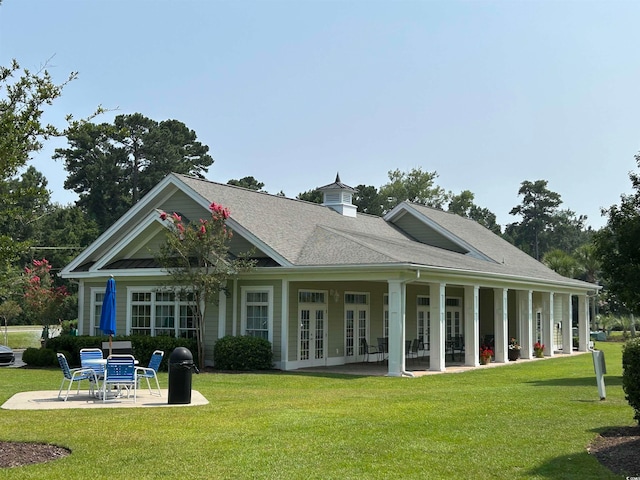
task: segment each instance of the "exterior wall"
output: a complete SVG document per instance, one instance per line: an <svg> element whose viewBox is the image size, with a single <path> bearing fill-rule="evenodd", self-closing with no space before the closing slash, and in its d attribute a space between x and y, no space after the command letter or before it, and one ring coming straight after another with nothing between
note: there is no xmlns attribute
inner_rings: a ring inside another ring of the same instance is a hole
<svg viewBox="0 0 640 480"><path fill-rule="evenodd" d="M231 326L231 329L226 331L226 334L239 335L243 334L241 325L243 312L242 311L242 295L243 287L268 287L273 289L272 306L272 336L273 360L277 363L281 362L282 332L282 322L281 322L283 307L281 300L282 296L282 284L281 280L261 280L239 280L233 283L232 289L235 289L227 300L231 315L227 315L226 323L227 329Z"/></svg>
<svg viewBox="0 0 640 480"><path fill-rule="evenodd" d="M177 191L167 199L160 203L157 208L170 214L176 212L185 218L191 221L196 221L201 218L205 219L210 217L210 212L194 202L191 198L181 191Z"/></svg>

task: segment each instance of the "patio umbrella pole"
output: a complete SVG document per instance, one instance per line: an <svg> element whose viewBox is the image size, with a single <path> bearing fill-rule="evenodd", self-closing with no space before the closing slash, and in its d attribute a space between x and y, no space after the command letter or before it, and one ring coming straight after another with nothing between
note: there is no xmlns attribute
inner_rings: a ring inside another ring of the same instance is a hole
<svg viewBox="0 0 640 480"><path fill-rule="evenodd" d="M100 328L104 334L109 335L109 355L112 355L112 348L113 336L116 332L116 287L114 278L112 276L108 279L102 306L100 321Z"/></svg>

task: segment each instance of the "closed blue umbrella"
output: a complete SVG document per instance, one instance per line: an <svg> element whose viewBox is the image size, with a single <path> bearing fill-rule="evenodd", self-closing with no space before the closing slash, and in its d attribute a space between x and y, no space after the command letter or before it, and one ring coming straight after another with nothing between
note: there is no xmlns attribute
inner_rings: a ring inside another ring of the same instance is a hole
<svg viewBox="0 0 640 480"><path fill-rule="evenodd" d="M111 354L112 339L114 334L116 333L116 286L114 278L112 276L107 282L105 294L102 305L100 321L100 329L104 334L109 335L109 354Z"/></svg>

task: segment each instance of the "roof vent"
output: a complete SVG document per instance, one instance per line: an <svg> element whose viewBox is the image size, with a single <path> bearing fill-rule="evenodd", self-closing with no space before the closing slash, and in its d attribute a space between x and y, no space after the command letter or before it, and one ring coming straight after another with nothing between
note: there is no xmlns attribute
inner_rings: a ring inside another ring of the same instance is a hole
<svg viewBox="0 0 640 480"><path fill-rule="evenodd" d="M352 202L353 193L357 193L357 190L349 186L342 183L338 172L334 183L317 188L319 191L323 192L323 201L322 205L332 209L344 216L352 217L356 217L357 207Z"/></svg>

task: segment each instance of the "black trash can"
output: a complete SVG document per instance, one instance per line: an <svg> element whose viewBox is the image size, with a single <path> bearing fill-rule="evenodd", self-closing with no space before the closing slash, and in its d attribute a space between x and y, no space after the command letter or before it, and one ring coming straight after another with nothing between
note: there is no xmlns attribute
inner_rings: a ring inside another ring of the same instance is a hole
<svg viewBox="0 0 640 480"><path fill-rule="evenodd" d="M198 371L193 361L192 353L186 347L178 347L173 350L169 357L168 396L168 404L191 404L192 376L192 371Z"/></svg>

